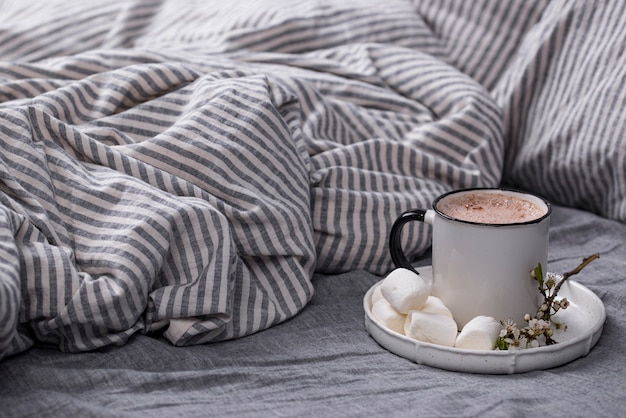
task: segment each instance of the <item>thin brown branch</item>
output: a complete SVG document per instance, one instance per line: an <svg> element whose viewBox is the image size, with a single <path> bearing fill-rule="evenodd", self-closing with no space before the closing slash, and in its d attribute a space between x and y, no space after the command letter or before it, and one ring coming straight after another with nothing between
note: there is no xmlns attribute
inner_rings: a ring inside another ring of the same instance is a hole
<svg viewBox="0 0 626 418"><path fill-rule="evenodd" d="M599 258L599 254L596 253L583 259L583 261L574 269L570 271L563 274L562 278L556 286L552 295L556 296L562 285L568 278L579 273L581 271L590 263L595 259Z"/></svg>

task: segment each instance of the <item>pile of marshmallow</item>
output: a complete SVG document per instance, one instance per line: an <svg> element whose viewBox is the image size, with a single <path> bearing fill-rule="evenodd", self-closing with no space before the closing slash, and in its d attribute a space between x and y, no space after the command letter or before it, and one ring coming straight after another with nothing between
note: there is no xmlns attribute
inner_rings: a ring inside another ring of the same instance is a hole
<svg viewBox="0 0 626 418"><path fill-rule="evenodd" d="M502 328L498 320L488 316L478 316L469 321L460 332L449 308L438 298L431 295L431 286L419 275L405 268L399 268L394 270L373 290L371 298L371 309L373 316L387 328L406 336L421 341L451 347L480 350L491 350L495 348L496 342Z"/></svg>

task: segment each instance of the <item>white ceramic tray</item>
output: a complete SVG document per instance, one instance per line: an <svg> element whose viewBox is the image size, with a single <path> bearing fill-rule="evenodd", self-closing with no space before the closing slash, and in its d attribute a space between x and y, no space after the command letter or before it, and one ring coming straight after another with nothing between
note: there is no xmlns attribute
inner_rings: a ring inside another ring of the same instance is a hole
<svg viewBox="0 0 626 418"><path fill-rule="evenodd" d="M479 350L457 349L414 340L388 329L373 316L371 310L371 296L378 283L371 287L364 297L365 325L368 332L382 347L395 354L420 364L453 371L489 374L511 374L551 368L562 365L588 354L600 337L606 316L604 304L591 290L570 279L564 284L559 293L559 297L566 297L570 302L570 306L557 314L560 321L567 325L567 331L556 331L553 337L559 344L515 351ZM431 266L416 269L425 279L432 280Z"/></svg>

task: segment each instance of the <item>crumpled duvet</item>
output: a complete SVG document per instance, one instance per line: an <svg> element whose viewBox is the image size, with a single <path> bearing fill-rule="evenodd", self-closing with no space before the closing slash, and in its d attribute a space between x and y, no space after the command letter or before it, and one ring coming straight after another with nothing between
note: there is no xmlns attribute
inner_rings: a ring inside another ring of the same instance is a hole
<svg viewBox="0 0 626 418"><path fill-rule="evenodd" d="M162 332L176 346L240 337L269 327L297 314L313 295L313 272L333 273L361 269L380 275L392 269L386 240L394 219L407 208L428 207L434 197L452 188L494 186L501 182L505 158L503 108L498 99L513 94L499 83L529 28L540 19L543 8L516 5L528 18L508 23L515 36L505 38L486 32L474 50L456 49L438 32L436 7L397 0L382 6L366 1L277 2L185 3L166 1L98 1L4 2L0 20L0 200L0 358L26 349L36 341L48 342L70 352L123 343L135 332ZM414 258L429 247L430 230L420 225L410 225L402 238L408 254ZM483 12L494 18L503 14L496 2ZM499 54L477 48L495 40Z"/></svg>

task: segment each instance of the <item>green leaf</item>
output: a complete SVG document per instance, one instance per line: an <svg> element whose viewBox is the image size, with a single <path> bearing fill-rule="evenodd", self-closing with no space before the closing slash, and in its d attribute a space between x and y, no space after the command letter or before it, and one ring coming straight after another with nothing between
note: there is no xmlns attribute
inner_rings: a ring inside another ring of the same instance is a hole
<svg viewBox="0 0 626 418"><path fill-rule="evenodd" d="M496 343L496 348L500 350L508 350L509 346L509 344L504 340L506 339L502 337L498 337Z"/></svg>

